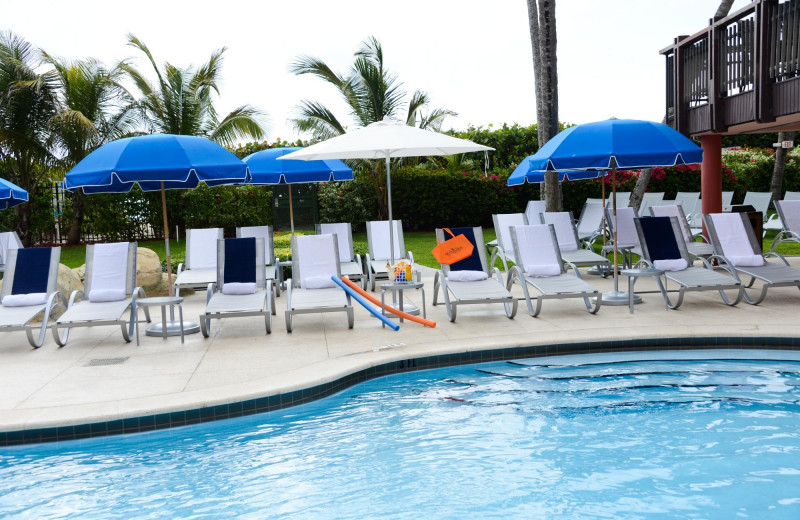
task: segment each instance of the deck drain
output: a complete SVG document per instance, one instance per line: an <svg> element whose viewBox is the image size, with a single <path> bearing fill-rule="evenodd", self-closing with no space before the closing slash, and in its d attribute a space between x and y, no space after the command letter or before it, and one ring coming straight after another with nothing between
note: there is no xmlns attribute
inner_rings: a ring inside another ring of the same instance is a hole
<svg viewBox="0 0 800 520"><path fill-rule="evenodd" d="M130 358L128 357L118 357L116 358L106 358L92 359L84 366L100 366L115 365L122 364Z"/></svg>

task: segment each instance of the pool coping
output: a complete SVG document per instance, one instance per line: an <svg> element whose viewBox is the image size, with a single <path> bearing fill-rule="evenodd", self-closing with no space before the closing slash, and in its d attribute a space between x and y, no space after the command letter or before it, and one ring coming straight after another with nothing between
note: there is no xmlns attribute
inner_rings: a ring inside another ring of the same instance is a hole
<svg viewBox="0 0 800 520"><path fill-rule="evenodd" d="M459 365L508 360L577 354L671 350L766 349L775 350L800 350L800 338L775 336L767 337L742 336L682 337L676 336L561 343L471 350L438 354L430 354L387 361L333 375L324 382L284 392L268 393L264 396L194 408L103 421L15 430L0 432L0 446L5 446L64 441L131 433L138 433L197 424L278 410L318 400L368 380L394 374Z"/></svg>

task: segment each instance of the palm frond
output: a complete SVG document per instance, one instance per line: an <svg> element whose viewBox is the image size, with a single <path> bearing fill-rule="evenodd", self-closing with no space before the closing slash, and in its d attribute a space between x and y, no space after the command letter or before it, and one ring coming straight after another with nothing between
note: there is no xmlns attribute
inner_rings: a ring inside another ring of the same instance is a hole
<svg viewBox="0 0 800 520"><path fill-rule="evenodd" d="M248 138L255 140L261 140L265 134L264 130L258 120L258 118L263 116L263 113L257 109L248 105L244 105L236 108L231 112L209 133L208 137L213 140L227 146L233 146L237 140L242 140Z"/></svg>

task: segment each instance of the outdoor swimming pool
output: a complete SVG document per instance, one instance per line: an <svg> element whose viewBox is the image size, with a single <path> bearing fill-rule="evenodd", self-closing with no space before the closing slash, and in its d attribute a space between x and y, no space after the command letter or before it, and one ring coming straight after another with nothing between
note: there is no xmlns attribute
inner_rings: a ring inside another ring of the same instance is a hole
<svg viewBox="0 0 800 520"><path fill-rule="evenodd" d="M770 351L700 351L705 360L684 361L685 352L568 356L464 366L401 374L373 380L314 403L267 414L150 433L0 449L0 518L609 518L800 518L800 405L798 401L800 362L777 359L787 354ZM752 360L730 360L745 352Z"/></svg>

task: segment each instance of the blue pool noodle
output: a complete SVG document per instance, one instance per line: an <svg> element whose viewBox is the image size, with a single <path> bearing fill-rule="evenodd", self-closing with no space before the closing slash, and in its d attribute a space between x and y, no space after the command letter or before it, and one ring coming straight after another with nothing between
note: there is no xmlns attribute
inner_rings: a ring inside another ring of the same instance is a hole
<svg viewBox="0 0 800 520"><path fill-rule="evenodd" d="M400 325L394 323L387 317L372 307L371 304L345 284L337 276L331 276L331 279L341 288L372 314L395 331L399 331Z"/></svg>

